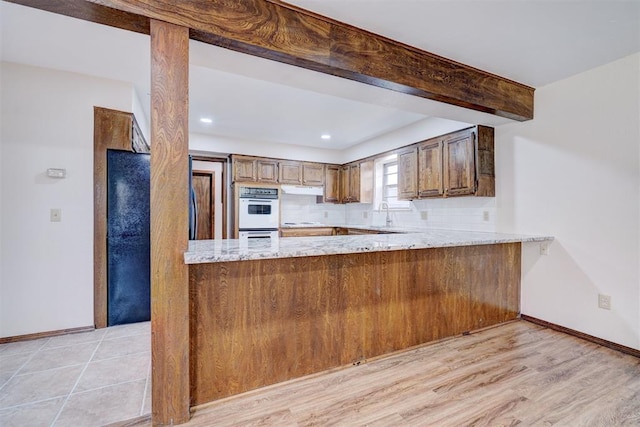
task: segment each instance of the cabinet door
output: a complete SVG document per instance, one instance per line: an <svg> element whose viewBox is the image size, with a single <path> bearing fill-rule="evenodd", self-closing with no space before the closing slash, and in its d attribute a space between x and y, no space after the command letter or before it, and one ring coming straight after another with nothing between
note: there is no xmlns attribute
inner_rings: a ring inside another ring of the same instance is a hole
<svg viewBox="0 0 640 427"><path fill-rule="evenodd" d="M398 153L398 192L397 196L398 200L411 200L418 197L418 187L417 183L418 175L418 165L417 148L410 148L412 149L402 151Z"/></svg>
<svg viewBox="0 0 640 427"><path fill-rule="evenodd" d="M276 160L264 159L259 159L256 161L257 167L257 181L261 182L278 183L278 163Z"/></svg>
<svg viewBox="0 0 640 427"><path fill-rule="evenodd" d="M256 160L252 158L247 158L233 157L234 173L234 181L249 181L253 182L256 181Z"/></svg>
<svg viewBox="0 0 640 427"><path fill-rule="evenodd" d="M475 196L488 197L495 197L495 185L494 144L494 128L478 125L475 130L475 141L474 141L476 152L475 160L476 160L476 178L477 186Z"/></svg>
<svg viewBox="0 0 640 427"><path fill-rule="evenodd" d="M359 185L357 197L360 203L373 203L373 196L375 183L374 180L374 164L373 160L360 163L359 168Z"/></svg>
<svg viewBox="0 0 640 427"><path fill-rule="evenodd" d="M349 202L360 202L360 164L350 164L349 167L349 184L348 189L349 193Z"/></svg>
<svg viewBox="0 0 640 427"><path fill-rule="evenodd" d="M315 227L313 228L296 228L290 229L284 228L280 230L280 237L299 237L322 236L330 236L334 235L334 227Z"/></svg>
<svg viewBox="0 0 640 427"><path fill-rule="evenodd" d="M324 202L331 203L340 203L340 166L336 165L326 165L325 172L324 200Z"/></svg>
<svg viewBox="0 0 640 427"><path fill-rule="evenodd" d="M440 197L444 194L443 163L443 143L441 139L426 141L418 147L418 193L419 197Z"/></svg>
<svg viewBox="0 0 640 427"><path fill-rule="evenodd" d="M279 182L283 184L302 185L302 165L300 162L288 161L279 162Z"/></svg>
<svg viewBox="0 0 640 427"><path fill-rule="evenodd" d="M305 185L320 186L324 185L324 165L319 163L302 163L302 183Z"/></svg>
<svg viewBox="0 0 640 427"><path fill-rule="evenodd" d="M473 133L469 132L465 132L443 141L445 172L444 176L445 184L445 196L454 196L474 194L476 189L475 182L475 159Z"/></svg>
<svg viewBox="0 0 640 427"><path fill-rule="evenodd" d="M347 234L350 235L362 235L381 234L377 231L373 230L360 229L354 228L348 228L348 230Z"/></svg>
<svg viewBox="0 0 640 427"><path fill-rule="evenodd" d="M346 203L350 202L350 167L347 165L340 167L340 203Z"/></svg>

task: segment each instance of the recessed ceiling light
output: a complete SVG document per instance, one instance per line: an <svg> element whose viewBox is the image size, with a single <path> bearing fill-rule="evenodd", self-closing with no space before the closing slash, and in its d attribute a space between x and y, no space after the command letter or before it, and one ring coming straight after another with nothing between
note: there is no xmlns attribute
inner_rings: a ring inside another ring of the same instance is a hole
<svg viewBox="0 0 640 427"><path fill-rule="evenodd" d="M327 140L331 139L331 135L327 134L322 134L321 137L322 138L320 139Z"/></svg>
<svg viewBox="0 0 640 427"><path fill-rule="evenodd" d="M201 123L210 124L214 121L210 118L200 118Z"/></svg>

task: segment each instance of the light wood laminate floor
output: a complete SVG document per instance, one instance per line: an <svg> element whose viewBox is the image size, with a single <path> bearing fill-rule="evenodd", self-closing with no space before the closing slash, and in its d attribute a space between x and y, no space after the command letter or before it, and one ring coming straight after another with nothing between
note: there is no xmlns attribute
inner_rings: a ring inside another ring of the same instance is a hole
<svg viewBox="0 0 640 427"><path fill-rule="evenodd" d="M501 426L506 425L545 426L640 426L640 359L523 321L516 321L490 329L425 346L356 366L280 384L196 408L188 426L324 426L328 425L351 426ZM151 425L143 422L135 425Z"/></svg>

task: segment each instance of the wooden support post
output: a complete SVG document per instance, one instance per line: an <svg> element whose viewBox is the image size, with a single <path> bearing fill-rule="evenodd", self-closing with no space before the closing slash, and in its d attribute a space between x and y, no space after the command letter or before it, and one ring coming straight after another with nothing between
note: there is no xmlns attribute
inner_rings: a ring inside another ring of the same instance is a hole
<svg viewBox="0 0 640 427"><path fill-rule="evenodd" d="M188 60L189 32L188 28L151 19L151 240L151 317L152 339L152 420L154 425L171 425L183 423L189 420L189 325L188 266L184 264L183 255L188 245Z"/></svg>

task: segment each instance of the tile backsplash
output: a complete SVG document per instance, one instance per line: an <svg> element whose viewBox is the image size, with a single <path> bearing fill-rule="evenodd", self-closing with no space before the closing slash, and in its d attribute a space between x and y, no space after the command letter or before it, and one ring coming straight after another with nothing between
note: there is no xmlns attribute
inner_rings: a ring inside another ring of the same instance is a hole
<svg viewBox="0 0 640 427"><path fill-rule="evenodd" d="M301 222L315 222L340 225L345 223L345 219L346 205L326 203L316 203L316 196L306 195L293 195L281 193L280 203L281 223L290 222L298 223Z"/></svg>
<svg viewBox="0 0 640 427"><path fill-rule="evenodd" d="M483 231L492 232L496 230L496 219L497 211L495 198L471 197L458 197L456 198L418 200L411 202L409 210L393 210L389 212L393 226L416 227L415 228ZM375 209L373 204L348 204L344 205L316 203L316 196L287 195L283 194L281 200L281 222L316 222L339 225L343 224L352 225L385 225L386 212Z"/></svg>

